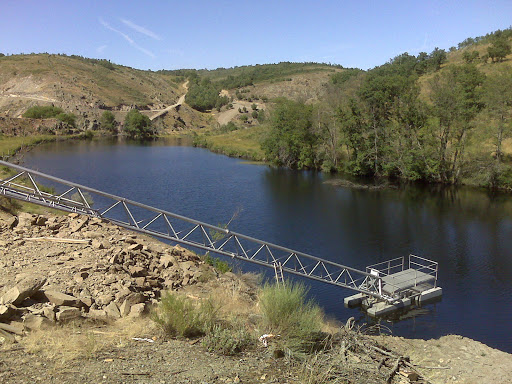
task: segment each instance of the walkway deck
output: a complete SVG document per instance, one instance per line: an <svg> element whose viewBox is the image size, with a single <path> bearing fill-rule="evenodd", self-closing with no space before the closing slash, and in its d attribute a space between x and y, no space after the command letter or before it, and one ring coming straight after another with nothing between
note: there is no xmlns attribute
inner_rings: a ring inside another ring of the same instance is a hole
<svg viewBox="0 0 512 384"><path fill-rule="evenodd" d="M382 277L383 286L381 290L392 297L396 292L409 290L418 292L419 293L435 287L435 276L411 268Z"/></svg>

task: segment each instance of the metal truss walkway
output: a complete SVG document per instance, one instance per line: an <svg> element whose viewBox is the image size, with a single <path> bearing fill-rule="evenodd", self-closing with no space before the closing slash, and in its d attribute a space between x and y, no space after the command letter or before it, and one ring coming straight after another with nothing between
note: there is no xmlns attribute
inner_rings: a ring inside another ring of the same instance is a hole
<svg viewBox="0 0 512 384"><path fill-rule="evenodd" d="M9 168L9 176L0 181L0 195L72 213L76 213L105 219L124 228L186 245L274 269L278 267L281 271L360 292L384 301L391 303L403 297L404 291L398 286L393 289L382 289L391 285L376 273L362 271L238 233L133 201L6 162L0 160L0 165Z"/></svg>

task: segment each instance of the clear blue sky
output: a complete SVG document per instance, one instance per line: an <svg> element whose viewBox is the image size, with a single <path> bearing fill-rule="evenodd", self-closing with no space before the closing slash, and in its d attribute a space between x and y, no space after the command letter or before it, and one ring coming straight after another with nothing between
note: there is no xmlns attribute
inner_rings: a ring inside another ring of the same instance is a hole
<svg viewBox="0 0 512 384"><path fill-rule="evenodd" d="M0 0L0 52L8 54L39 52L74 54L95 58L104 58L116 63L143 69L213 68L292 61L328 62L365 69L374 67L403 52L416 54L422 51L431 52L436 46L447 50L466 38L482 35L495 30L508 28L512 23L512 0L447 1L384 0L366 1L303 0L217 1L134 1L38 0L34 1L14 0Z"/></svg>

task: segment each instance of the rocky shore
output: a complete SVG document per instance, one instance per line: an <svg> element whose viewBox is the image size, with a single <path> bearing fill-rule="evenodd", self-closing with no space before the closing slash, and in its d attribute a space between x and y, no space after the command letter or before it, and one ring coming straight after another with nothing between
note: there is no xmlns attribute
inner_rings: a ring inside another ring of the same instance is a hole
<svg viewBox="0 0 512 384"><path fill-rule="evenodd" d="M175 290L219 277L215 269L201 260L197 255L179 246L172 247L149 238L138 235L96 218L82 217L76 214L65 216L34 215L22 212L17 216L4 215L0 223L0 267L2 271L0 279L0 334L9 338L10 333L20 335L27 329L37 329L55 322L65 322L81 318L92 318L98 320L117 319L123 317L138 317L147 311L147 305L156 303L162 290Z"/></svg>

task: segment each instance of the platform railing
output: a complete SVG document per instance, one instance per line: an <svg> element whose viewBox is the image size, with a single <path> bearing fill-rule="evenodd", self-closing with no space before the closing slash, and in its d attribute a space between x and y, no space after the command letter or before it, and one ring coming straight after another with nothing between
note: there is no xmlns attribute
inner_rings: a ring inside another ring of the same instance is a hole
<svg viewBox="0 0 512 384"><path fill-rule="evenodd" d="M423 285L432 285L432 289L437 286L438 270L438 263L432 260L410 254L410 255L397 258L374 264L366 267L366 271L372 275L385 278L384 287L385 293L390 294L394 296L398 295L403 296L414 296L420 293L418 286ZM414 270L413 277L405 281L402 276L399 278L392 275L406 270L407 269ZM405 289L402 287L406 284L409 288ZM431 276L431 278L426 277L426 275Z"/></svg>
<svg viewBox="0 0 512 384"><path fill-rule="evenodd" d="M425 273L432 276L434 279L434 289L437 285L438 273L438 266L439 268L438 262L418 256L410 254L409 257L409 268L413 269L417 271Z"/></svg>

